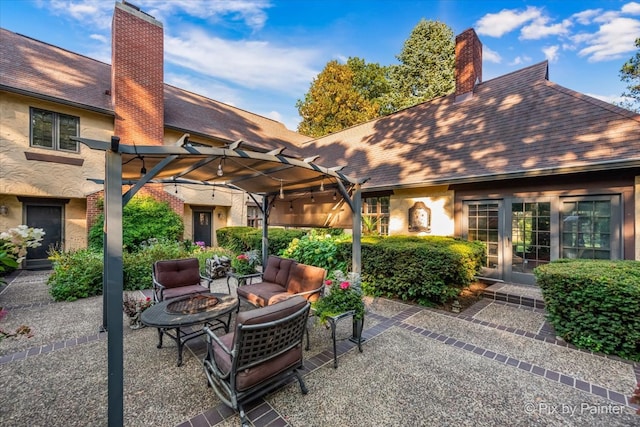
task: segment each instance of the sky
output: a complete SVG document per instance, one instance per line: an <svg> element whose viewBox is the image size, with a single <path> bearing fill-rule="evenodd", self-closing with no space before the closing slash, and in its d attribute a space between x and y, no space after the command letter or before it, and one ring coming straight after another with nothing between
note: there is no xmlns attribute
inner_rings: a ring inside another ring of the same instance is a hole
<svg viewBox="0 0 640 427"><path fill-rule="evenodd" d="M563 86L609 102L619 101L627 86L620 81L619 70L637 51L633 41L640 36L640 1L501 0L427 0L130 0L137 6L164 24L165 82L170 84L284 123L290 129L295 130L300 120L295 103L304 97L316 75L332 60L345 61L350 57L359 57L369 63L384 65L398 64L397 57L412 30L421 19L443 22L457 35L472 26L483 44L483 82L548 59L550 80ZM110 38L114 0L0 0L0 27L107 63L111 63Z"/></svg>

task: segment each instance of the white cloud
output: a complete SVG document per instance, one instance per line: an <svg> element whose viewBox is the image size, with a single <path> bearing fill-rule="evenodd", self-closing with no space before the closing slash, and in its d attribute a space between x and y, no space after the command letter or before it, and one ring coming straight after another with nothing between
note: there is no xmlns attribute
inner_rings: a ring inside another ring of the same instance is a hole
<svg viewBox="0 0 640 427"><path fill-rule="evenodd" d="M571 16L571 19L575 19L579 24L584 25L589 25L595 17L599 16L602 12L602 9L590 9L577 13Z"/></svg>
<svg viewBox="0 0 640 427"><path fill-rule="evenodd" d="M270 89L281 91L293 94L299 94L307 88L308 84L318 72L309 65L317 55L315 51L308 49L275 46L268 41L230 41L212 36L199 29L193 29L180 34L181 37L165 36L165 59L169 62L215 78L222 79L244 87Z"/></svg>
<svg viewBox="0 0 640 427"><path fill-rule="evenodd" d="M559 47L558 45L554 45L552 46L544 47L542 50L544 54L546 59L551 63L556 62L559 56Z"/></svg>
<svg viewBox="0 0 640 427"><path fill-rule="evenodd" d="M101 34L92 34L88 37L94 40L98 41L102 43L107 43L109 42L109 38Z"/></svg>
<svg viewBox="0 0 640 427"><path fill-rule="evenodd" d="M599 30L594 34L589 37L581 37L581 40L586 42L588 46L580 50L578 54L581 56L587 56L590 62L597 62L618 59L629 53L633 52L636 48L634 44L635 39L640 32L640 20L618 17L600 26Z"/></svg>
<svg viewBox="0 0 640 427"><path fill-rule="evenodd" d="M67 16L84 24L100 30L110 29L113 11L113 2L108 2L100 0L52 0L50 1L41 1L37 3L38 7L45 8L51 11L51 13L57 16Z"/></svg>
<svg viewBox="0 0 640 427"><path fill-rule="evenodd" d="M549 25L549 19L546 17L540 17L528 25L525 25L522 29L520 38L527 40L535 40L551 36L560 36L568 34L570 28L572 24L570 20L564 20L560 23Z"/></svg>
<svg viewBox="0 0 640 427"><path fill-rule="evenodd" d="M497 63L501 63L502 59L500 55L495 51L491 50L491 49L484 45L483 46L483 60L485 60L489 62Z"/></svg>
<svg viewBox="0 0 640 427"><path fill-rule="evenodd" d="M584 93L587 95L594 98L610 103L619 103L623 102L629 99L619 95L601 95L590 93Z"/></svg>
<svg viewBox="0 0 640 427"><path fill-rule="evenodd" d="M621 10L624 13L626 13L634 15L640 15L640 3L635 2L631 2L624 5Z"/></svg>
<svg viewBox="0 0 640 427"><path fill-rule="evenodd" d="M528 6L525 11L521 11L504 9L498 13L491 13L487 14L477 21L474 26L479 35L487 35L493 37L500 37L505 34L512 31L526 23L535 20L541 16L541 10L535 7Z"/></svg>
<svg viewBox="0 0 640 427"><path fill-rule="evenodd" d="M165 82L171 85L208 98L217 101L233 106L236 106L239 102L241 97L238 93L227 85L208 78L201 78L184 74L168 73L165 76Z"/></svg>
<svg viewBox="0 0 640 427"><path fill-rule="evenodd" d="M512 66L520 65L531 62L531 57L529 57L525 55L526 56L517 56L515 59L508 64Z"/></svg>
<svg viewBox="0 0 640 427"><path fill-rule="evenodd" d="M267 15L264 11L272 6L268 0L240 0L228 1L196 0L165 0L161 2L154 0L138 0L135 4L139 6L160 21L166 22L170 19L172 15L180 11L184 12L191 16L215 21L225 17L231 16L231 20L238 20L243 21L246 25L254 30L258 30L262 28L267 20Z"/></svg>

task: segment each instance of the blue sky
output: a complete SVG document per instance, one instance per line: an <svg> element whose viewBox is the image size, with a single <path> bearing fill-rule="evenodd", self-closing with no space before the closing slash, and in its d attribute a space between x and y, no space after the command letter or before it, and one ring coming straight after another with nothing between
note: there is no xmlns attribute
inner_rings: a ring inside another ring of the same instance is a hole
<svg viewBox="0 0 640 427"><path fill-rule="evenodd" d="M421 18L444 22L457 34L473 26L483 43L483 77L485 81L547 59L550 63L550 80L568 88L609 101L618 100L625 87L619 78L620 66L638 51L633 42L640 34L640 1L538 1L530 0L495 1L339 0L132 0L131 2L163 23L165 34L165 82L282 122L294 131L300 119L295 106L296 100L303 98L314 78L331 59L345 60L351 56L385 65L395 64L404 42ZM0 27L106 62L110 63L110 29L114 0L0 0Z"/></svg>

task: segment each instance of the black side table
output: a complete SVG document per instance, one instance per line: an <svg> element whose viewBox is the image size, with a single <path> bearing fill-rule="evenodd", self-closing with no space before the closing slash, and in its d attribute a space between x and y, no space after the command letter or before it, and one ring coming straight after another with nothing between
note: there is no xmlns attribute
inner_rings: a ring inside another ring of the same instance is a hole
<svg viewBox="0 0 640 427"><path fill-rule="evenodd" d="M362 332L364 321L364 317L361 319L357 319L353 318L355 311L351 310L334 316L327 317L327 321L328 321L332 331L333 350L334 358L334 369L338 368L337 359L336 336L336 328L337 322L343 319L351 317L352 318L353 326L352 336L349 340L357 344L360 353L362 353Z"/></svg>

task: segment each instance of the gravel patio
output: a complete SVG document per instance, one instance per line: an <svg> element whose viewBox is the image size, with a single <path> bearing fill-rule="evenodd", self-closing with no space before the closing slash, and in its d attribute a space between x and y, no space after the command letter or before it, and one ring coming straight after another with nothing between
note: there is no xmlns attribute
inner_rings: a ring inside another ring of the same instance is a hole
<svg viewBox="0 0 640 427"><path fill-rule="evenodd" d="M305 353L304 377L310 393L303 396L293 383L253 403L248 416L255 426L554 426L640 426L640 417L628 400L636 383L640 382L640 364L578 350L555 338L544 318L544 310L485 298L461 313L455 314L389 300L368 298L362 354L349 340L351 324L347 321L339 324L339 367L334 370L330 330L310 320L311 349ZM49 271L20 271L10 275L8 285L0 287L0 305L9 312L0 322L0 329L13 330L21 325L31 326L33 336L8 338L0 342L0 418L2 426L103 426L107 424L107 334L98 332L102 319L102 296L71 302L52 302L46 284ZM124 342L124 417L126 426L239 426L239 417L219 401L207 386L201 362L205 349L203 340L193 340L185 350L183 366L177 367L175 342L166 339L163 349L156 349L157 334L154 328L130 329L125 321ZM214 283L215 290L227 289L223 279Z"/></svg>

